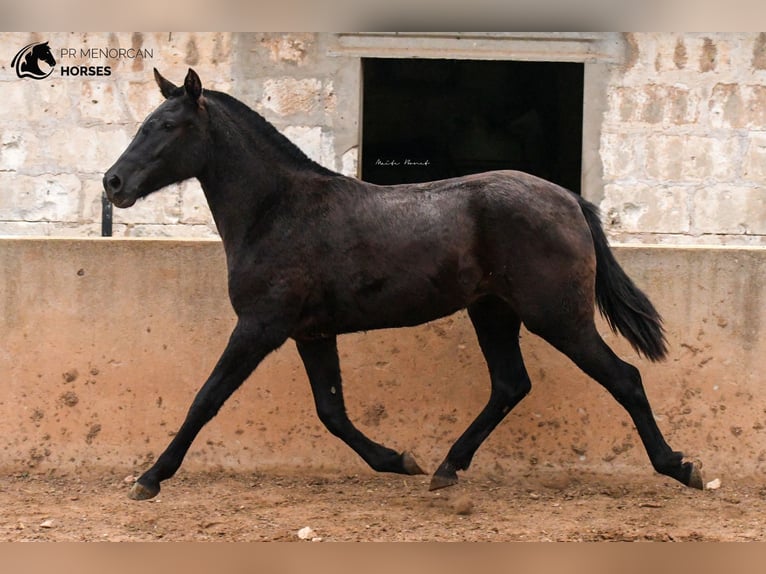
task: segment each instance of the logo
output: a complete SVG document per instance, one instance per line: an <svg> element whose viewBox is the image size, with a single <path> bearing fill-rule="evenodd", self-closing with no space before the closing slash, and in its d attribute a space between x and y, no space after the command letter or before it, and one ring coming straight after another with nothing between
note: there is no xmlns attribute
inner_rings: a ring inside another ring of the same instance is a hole
<svg viewBox="0 0 766 574"><path fill-rule="evenodd" d="M56 62L47 41L40 43L31 43L20 50L13 59L11 64L14 68L19 78L31 78L39 80L47 78L53 71ZM45 72L41 67L41 62L46 64L50 68Z"/></svg>
<svg viewBox="0 0 766 574"><path fill-rule="evenodd" d="M11 65L19 78L30 78L40 80L47 78L53 74L62 78L110 76L114 73L114 66L119 66L123 61L134 60L148 60L154 58L154 52L152 48L133 47L129 48L115 47L64 47L55 49L56 56L47 41L30 43L19 51L12 60Z"/></svg>

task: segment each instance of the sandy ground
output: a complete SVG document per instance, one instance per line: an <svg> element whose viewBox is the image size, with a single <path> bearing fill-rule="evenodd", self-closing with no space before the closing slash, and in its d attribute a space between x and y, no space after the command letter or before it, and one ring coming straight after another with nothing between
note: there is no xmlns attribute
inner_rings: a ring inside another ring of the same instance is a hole
<svg viewBox="0 0 766 574"><path fill-rule="evenodd" d="M181 473L163 485L163 491L153 501L135 502L126 498L130 478L113 471L71 474L3 474L0 484L0 539L4 541L300 541L299 531L309 526L314 542L349 541L743 541L766 540L766 483L745 480L702 492L688 489L651 472L642 477L571 472L536 472L521 476L498 475L462 476L460 485L432 493L427 490L428 477L364 474L352 475L288 471L247 474L224 471L201 473Z"/></svg>

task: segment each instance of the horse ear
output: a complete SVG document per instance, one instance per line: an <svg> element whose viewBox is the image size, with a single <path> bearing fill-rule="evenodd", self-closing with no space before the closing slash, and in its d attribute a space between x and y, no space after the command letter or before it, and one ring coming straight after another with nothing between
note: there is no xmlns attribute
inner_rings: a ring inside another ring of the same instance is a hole
<svg viewBox="0 0 766 574"><path fill-rule="evenodd" d="M159 87L162 94L166 99L170 97L177 89L177 86L176 86L161 75L155 67L154 69L154 77L156 82Z"/></svg>
<svg viewBox="0 0 766 574"><path fill-rule="evenodd" d="M202 86L200 78L194 70L190 68L186 76L184 83L184 88L187 96L200 105L202 105L204 101L202 97Z"/></svg>

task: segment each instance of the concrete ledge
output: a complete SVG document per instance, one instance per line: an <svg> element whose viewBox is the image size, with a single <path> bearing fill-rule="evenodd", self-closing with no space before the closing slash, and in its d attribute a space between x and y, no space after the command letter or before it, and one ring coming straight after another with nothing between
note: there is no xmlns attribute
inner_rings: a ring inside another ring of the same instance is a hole
<svg viewBox="0 0 766 574"><path fill-rule="evenodd" d="M23 239L0 239L0 437L0 467L8 469L78 468L90 465L138 470L163 450L226 342L235 320L227 299L222 246L216 241ZM655 365L639 359L623 341L602 329L617 352L640 369L657 418L672 446L704 461L706 478L749 475L766 471L766 390L763 383L766 316L766 248L678 248L617 246L616 253L631 276L647 292L665 317L671 348L669 361ZM464 312L417 328L382 331L341 337L340 347L349 415L366 434L394 448L413 450L424 468L432 471L487 399L489 386L486 369ZM534 389L479 450L470 472L521 473L536 465L630 470L651 476L652 470L627 414L598 386L540 339L523 332L522 342ZM230 467L245 471L286 466L366 472L364 462L323 428L314 412L308 384L292 341L267 359L202 433L189 453L184 468Z"/></svg>

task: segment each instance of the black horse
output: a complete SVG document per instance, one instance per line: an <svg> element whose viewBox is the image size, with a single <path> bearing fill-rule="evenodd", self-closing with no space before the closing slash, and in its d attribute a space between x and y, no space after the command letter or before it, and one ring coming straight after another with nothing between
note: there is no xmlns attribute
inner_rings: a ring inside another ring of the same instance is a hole
<svg viewBox="0 0 766 574"><path fill-rule="evenodd" d="M14 57L11 65L15 67L17 74L20 78L29 77L37 79L43 79L49 76L53 72L52 68L57 63L50 49L48 42L42 43L33 43L26 46ZM52 69L47 72L42 71L39 64L40 60L46 62Z"/></svg>
<svg viewBox="0 0 766 574"><path fill-rule="evenodd" d="M129 208L136 200L174 182L196 177L201 183L223 242L227 259L229 295L238 320L225 350L192 404L183 425L154 465L136 481L129 496L145 500L158 494L161 482L175 474L196 435L267 355L293 337L307 372L318 415L328 430L348 444L376 471L413 474L424 473L409 452L398 452L370 440L353 425L345 411L336 339L341 333L415 325L467 309L489 368L491 391L487 405L451 448L431 479L431 490L457 483L456 471L467 469L477 448L531 388L518 343L521 323L560 350L607 389L632 417L655 470L689 486L703 488L700 470L669 447L656 424L637 369L619 359L599 336L594 321L595 302L612 326L649 360L661 360L667 352L660 316L650 302L625 274L611 253L594 206L557 185L521 172L499 171L419 184L378 186L340 175L314 163L257 113L227 94L202 89L199 77L192 69L178 88L155 71L155 78L166 101L147 117L133 141L102 179L107 195L116 207Z"/></svg>

